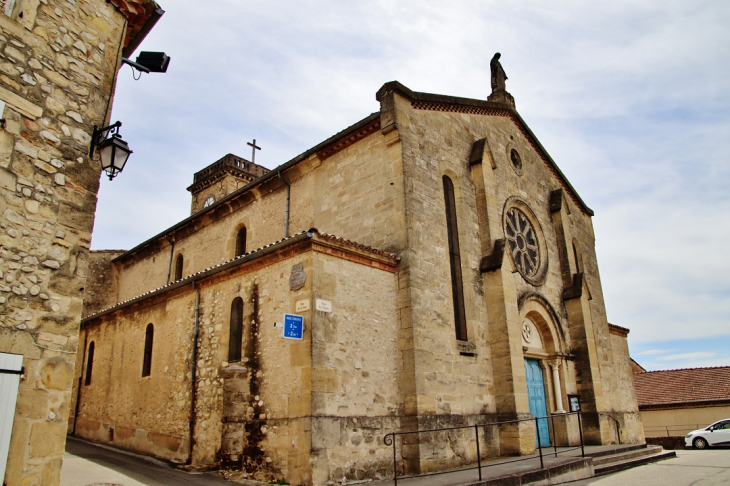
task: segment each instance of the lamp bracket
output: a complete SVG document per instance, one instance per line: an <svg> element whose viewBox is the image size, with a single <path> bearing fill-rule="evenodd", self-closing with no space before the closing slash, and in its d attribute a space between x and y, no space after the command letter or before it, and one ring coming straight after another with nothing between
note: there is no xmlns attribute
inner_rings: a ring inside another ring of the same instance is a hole
<svg viewBox="0 0 730 486"><path fill-rule="evenodd" d="M105 140L111 135L118 134L119 132L119 128L123 125L119 120L113 124L102 128L97 128L97 125L94 125L94 129L90 146L90 152L89 154L90 158L93 157L94 152L94 148L98 146L101 142Z"/></svg>
<svg viewBox="0 0 730 486"><path fill-rule="evenodd" d="M126 58L123 57L121 60L122 64L127 64L141 72L145 73L149 73L152 71L147 67L143 66L143 65Z"/></svg>

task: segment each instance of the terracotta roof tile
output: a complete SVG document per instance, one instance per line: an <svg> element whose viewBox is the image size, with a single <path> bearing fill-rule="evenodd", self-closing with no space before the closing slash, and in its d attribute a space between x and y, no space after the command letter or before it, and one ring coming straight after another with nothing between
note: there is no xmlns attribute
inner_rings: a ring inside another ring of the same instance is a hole
<svg viewBox="0 0 730 486"><path fill-rule="evenodd" d="M650 405L713 400L730 400L730 366L725 367L695 368L634 373L634 381L639 405Z"/></svg>
<svg viewBox="0 0 730 486"><path fill-rule="evenodd" d="M319 236L324 239L336 242L344 245L353 247L360 250L384 257L388 258L394 261L398 260L397 254L389 252L382 251L366 245L360 244L356 242L349 240L344 239L331 234L319 233Z"/></svg>

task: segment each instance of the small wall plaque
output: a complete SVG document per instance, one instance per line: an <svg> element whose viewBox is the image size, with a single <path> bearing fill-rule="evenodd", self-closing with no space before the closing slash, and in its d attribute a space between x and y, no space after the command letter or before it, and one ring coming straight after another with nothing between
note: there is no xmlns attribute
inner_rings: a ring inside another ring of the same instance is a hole
<svg viewBox="0 0 730 486"><path fill-rule="evenodd" d="M291 290L297 290L301 289L304 285L306 281L306 274L303 269L303 264L298 264L293 266L289 281L289 285Z"/></svg>
<svg viewBox="0 0 730 486"><path fill-rule="evenodd" d="M310 302L307 298L306 300L300 300L296 302L295 307L295 311L298 312L302 312L310 310Z"/></svg>
<svg viewBox="0 0 730 486"><path fill-rule="evenodd" d="M330 301L320 299L316 299L316 309L317 311L328 312L326 313L332 312L332 305Z"/></svg>

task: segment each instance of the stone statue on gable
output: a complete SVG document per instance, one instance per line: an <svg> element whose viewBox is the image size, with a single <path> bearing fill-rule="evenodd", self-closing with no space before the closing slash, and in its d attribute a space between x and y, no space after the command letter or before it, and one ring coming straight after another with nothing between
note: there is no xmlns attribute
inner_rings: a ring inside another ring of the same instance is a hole
<svg viewBox="0 0 730 486"><path fill-rule="evenodd" d="M488 101L507 103L514 106L514 99L511 94L506 91L505 82L508 78L499 60L502 55L497 51L490 62L492 92L488 99Z"/></svg>

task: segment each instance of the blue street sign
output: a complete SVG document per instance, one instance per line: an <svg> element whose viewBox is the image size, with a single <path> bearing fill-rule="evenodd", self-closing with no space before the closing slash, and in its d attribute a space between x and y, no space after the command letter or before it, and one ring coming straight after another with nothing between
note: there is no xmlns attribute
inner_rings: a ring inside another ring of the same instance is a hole
<svg viewBox="0 0 730 486"><path fill-rule="evenodd" d="M292 339L303 340L304 320L303 316L296 315L290 314L284 314L284 322L283 337L288 339Z"/></svg>

